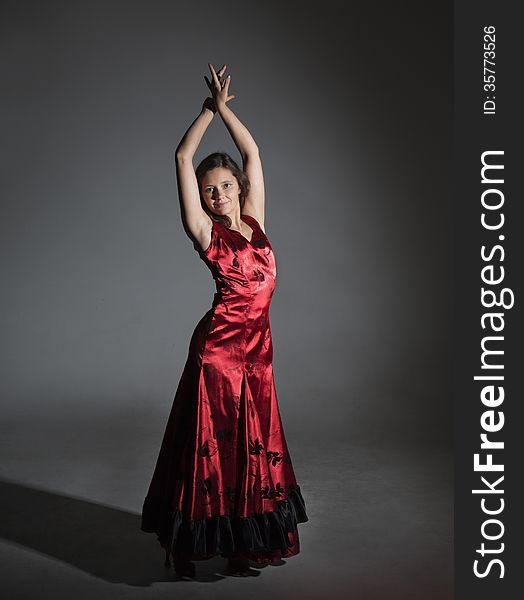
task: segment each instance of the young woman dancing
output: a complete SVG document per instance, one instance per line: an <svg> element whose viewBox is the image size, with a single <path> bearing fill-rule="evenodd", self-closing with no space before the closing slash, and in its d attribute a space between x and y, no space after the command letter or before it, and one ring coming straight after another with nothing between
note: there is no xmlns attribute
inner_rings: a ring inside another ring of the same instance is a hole
<svg viewBox="0 0 524 600"><path fill-rule="evenodd" d="M224 78L225 64L217 73L210 63L211 79L205 78L212 95L205 100L200 113L184 135L176 151L176 170L183 222L197 252L210 270L216 285L212 306L197 324L190 341L187 359L175 396L151 482L143 506L141 530L155 533L166 554L166 566L172 556L175 570L180 576L195 577L195 561L219 555L228 559L228 574L244 576L258 574L250 566L277 562L299 553L297 524L308 521L303 497L295 476L277 401L273 371L273 348L269 317L270 302L276 285L276 260L264 228L265 198L263 173L259 150L252 136L226 103L236 96L229 94L230 75ZM242 157L243 169L226 153L216 152L203 159L195 170L192 161L205 131L216 113L220 115Z"/></svg>

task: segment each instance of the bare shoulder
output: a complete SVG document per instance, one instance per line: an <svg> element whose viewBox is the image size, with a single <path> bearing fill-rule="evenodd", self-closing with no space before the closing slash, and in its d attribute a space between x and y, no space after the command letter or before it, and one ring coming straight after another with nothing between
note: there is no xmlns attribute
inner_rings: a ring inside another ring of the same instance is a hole
<svg viewBox="0 0 524 600"><path fill-rule="evenodd" d="M263 211L257 210L250 204L246 202L243 209L242 214L255 219L260 226L264 233L266 233L265 229L264 220L264 215Z"/></svg>
<svg viewBox="0 0 524 600"><path fill-rule="evenodd" d="M263 232L266 233L263 218L255 214L249 213L245 211L242 214L252 218L256 220Z"/></svg>

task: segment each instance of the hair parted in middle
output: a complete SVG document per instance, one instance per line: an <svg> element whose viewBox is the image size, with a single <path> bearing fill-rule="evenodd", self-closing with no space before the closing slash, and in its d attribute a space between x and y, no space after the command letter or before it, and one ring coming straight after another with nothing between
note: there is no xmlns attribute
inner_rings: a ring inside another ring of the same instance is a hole
<svg viewBox="0 0 524 600"><path fill-rule="evenodd" d="M209 215L212 220L220 222L230 229L232 223L230 217L226 215L217 215L210 210L203 200L201 188L203 179L206 173L215 168L221 167L229 169L237 181L240 189L239 198L241 210L242 209L250 188L250 183L246 174L229 154L222 152L214 152L206 157L200 162L195 170L199 190L200 198L203 210Z"/></svg>

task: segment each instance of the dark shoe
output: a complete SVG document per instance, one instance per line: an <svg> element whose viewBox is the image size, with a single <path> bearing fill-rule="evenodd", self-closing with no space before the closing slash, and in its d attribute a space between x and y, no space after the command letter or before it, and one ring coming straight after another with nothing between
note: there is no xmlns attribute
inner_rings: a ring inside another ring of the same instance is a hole
<svg viewBox="0 0 524 600"><path fill-rule="evenodd" d="M239 576L244 577L249 575L250 568L249 559L244 556L234 557L228 558L228 574L235 576Z"/></svg>
<svg viewBox="0 0 524 600"><path fill-rule="evenodd" d="M175 571L177 575L181 577L194 578L196 571L194 563L189 560L186 556L176 555L173 558L173 566Z"/></svg>

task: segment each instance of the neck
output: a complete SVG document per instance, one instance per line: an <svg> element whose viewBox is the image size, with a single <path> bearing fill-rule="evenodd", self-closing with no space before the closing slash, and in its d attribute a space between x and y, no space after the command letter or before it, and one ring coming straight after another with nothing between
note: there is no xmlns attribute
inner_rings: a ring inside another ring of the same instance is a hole
<svg viewBox="0 0 524 600"><path fill-rule="evenodd" d="M230 215L229 216L231 220L231 227L238 230L242 230L243 222L239 214L236 218L234 216Z"/></svg>

